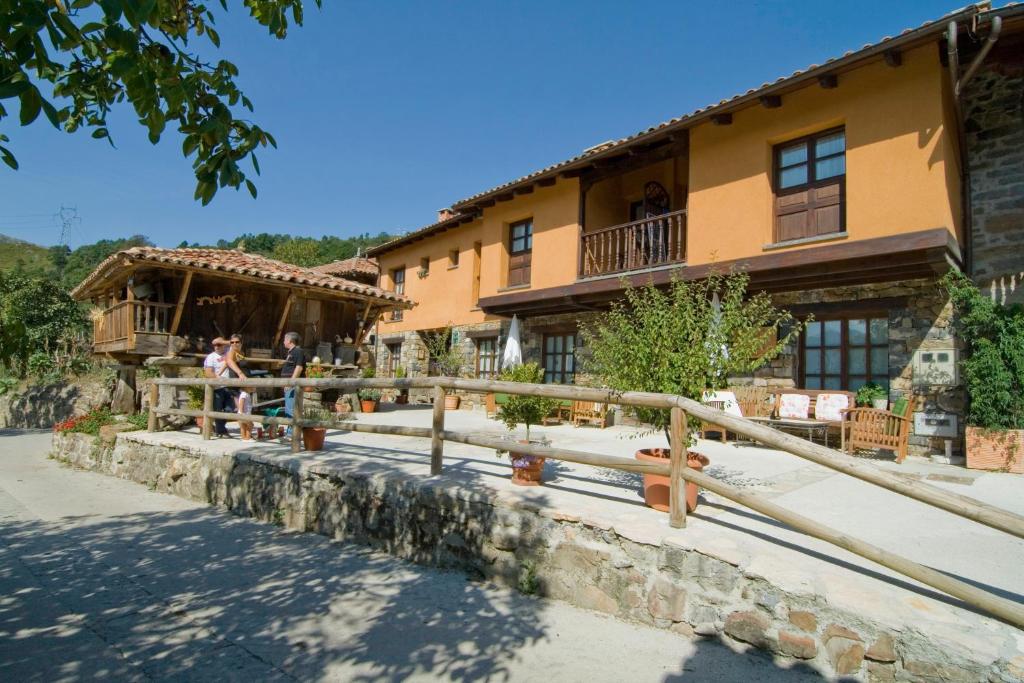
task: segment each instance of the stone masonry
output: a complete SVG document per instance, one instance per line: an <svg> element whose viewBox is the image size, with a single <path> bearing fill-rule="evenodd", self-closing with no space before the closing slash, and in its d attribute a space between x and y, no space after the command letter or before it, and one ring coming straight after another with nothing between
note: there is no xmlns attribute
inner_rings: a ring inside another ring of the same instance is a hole
<svg viewBox="0 0 1024 683"><path fill-rule="evenodd" d="M998 301L1004 303L1024 303L1024 47L1017 43L1015 51L999 43L987 61L987 66L976 74L964 93L965 124L973 219L973 278Z"/></svg>
<svg viewBox="0 0 1024 683"><path fill-rule="evenodd" d="M670 542L639 542L571 516L496 497L493 491L397 473L369 474L357 466L321 465L310 461L244 451L222 456L193 446L160 443L148 435L118 434L112 448L84 434L54 434L54 456L67 464L146 484L159 491L229 508L233 513L368 546L421 564L464 571L499 584L526 587L540 595L685 635L721 638L772 652L779 659L811 666L826 676L873 681L910 680L1013 681L1024 666L1021 644L995 633L963 634L939 643L914 628L900 628L873 620L869 612L837 606L818 593L793 593L724 559Z"/></svg>

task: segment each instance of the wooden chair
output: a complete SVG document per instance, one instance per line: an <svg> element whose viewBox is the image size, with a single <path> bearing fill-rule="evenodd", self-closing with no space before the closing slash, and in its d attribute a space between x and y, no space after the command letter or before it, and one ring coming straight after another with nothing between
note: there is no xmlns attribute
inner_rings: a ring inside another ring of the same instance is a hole
<svg viewBox="0 0 1024 683"><path fill-rule="evenodd" d="M870 408L854 408L844 411L841 433L842 448L851 454L855 448L892 450L896 455L896 462L901 464L907 455L910 427L910 420L906 417L887 411Z"/></svg>
<svg viewBox="0 0 1024 683"><path fill-rule="evenodd" d="M493 393L488 393L485 397L485 413L487 418L492 418L496 417L498 408L497 407L496 395Z"/></svg>
<svg viewBox="0 0 1024 683"><path fill-rule="evenodd" d="M772 396L767 387L748 385L742 386L731 386L727 389L734 394L743 416L749 419L766 418L771 417L774 407L772 400Z"/></svg>
<svg viewBox="0 0 1024 683"><path fill-rule="evenodd" d="M727 430L723 427L704 421L702 421L700 429L700 438L706 438L706 431L719 432L721 440L724 444L727 440ZM719 410L725 410L725 401L709 400L702 403L712 408Z"/></svg>
<svg viewBox="0 0 1024 683"><path fill-rule="evenodd" d="M601 428L605 428L607 423L607 409L605 404L601 403L586 401L573 401L571 408L571 420L576 427L582 424L595 424Z"/></svg>

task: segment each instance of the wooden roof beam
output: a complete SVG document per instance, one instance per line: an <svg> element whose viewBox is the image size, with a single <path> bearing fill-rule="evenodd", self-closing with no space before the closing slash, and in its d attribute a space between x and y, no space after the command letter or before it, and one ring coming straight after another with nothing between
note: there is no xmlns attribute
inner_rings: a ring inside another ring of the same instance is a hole
<svg viewBox="0 0 1024 683"><path fill-rule="evenodd" d="M525 195L533 193L535 189L534 185L530 184L522 187L520 187L514 190L514 195L518 196Z"/></svg>
<svg viewBox="0 0 1024 683"><path fill-rule="evenodd" d="M773 109L781 107L782 103L782 97L779 95L762 95L759 99L762 106L767 109Z"/></svg>
<svg viewBox="0 0 1024 683"><path fill-rule="evenodd" d="M542 187L547 187L555 185L557 179L556 175L544 178L537 180L537 186Z"/></svg>
<svg viewBox="0 0 1024 683"><path fill-rule="evenodd" d="M894 49L885 51L884 56L884 60L887 65L894 68L902 65L902 54L900 50Z"/></svg>
<svg viewBox="0 0 1024 683"><path fill-rule="evenodd" d="M834 74L826 74L818 77L818 84L823 89L834 89L838 87L838 75Z"/></svg>
<svg viewBox="0 0 1024 683"><path fill-rule="evenodd" d="M712 114L710 118L713 124L720 126L731 125L733 121L732 113L721 113L717 114Z"/></svg>

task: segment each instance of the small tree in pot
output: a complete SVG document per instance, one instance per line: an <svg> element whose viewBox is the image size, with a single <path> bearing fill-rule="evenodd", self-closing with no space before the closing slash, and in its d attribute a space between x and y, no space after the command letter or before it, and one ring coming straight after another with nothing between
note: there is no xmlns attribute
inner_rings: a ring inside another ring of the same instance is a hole
<svg viewBox="0 0 1024 683"><path fill-rule="evenodd" d="M776 309L765 292L748 295L749 276L744 272L713 273L704 279L689 283L674 277L665 291L651 284L637 289L624 281L624 299L612 303L611 308L581 329L586 355L582 360L583 369L599 384L619 392L640 391L675 394L701 402L707 392L725 388L729 377L747 375L779 355L788 344L795 340L802 327L790 313ZM667 510L668 478L644 474L645 496L650 506ZM670 413L667 409L635 408L637 417L654 431L663 431L669 440ZM637 459L668 458L668 449L647 449L636 452ZM688 452L688 465L698 469L708 463L706 456ZM694 444L701 421L689 416L690 445ZM687 498L696 504L696 487L687 483Z"/></svg>
<svg viewBox="0 0 1024 683"><path fill-rule="evenodd" d="M530 436L530 427L540 423L554 408L559 403L555 399L533 396L514 395L510 394L504 404L499 408L498 417L511 432L521 423L526 427L526 439L520 443L532 443ZM509 452L513 468L512 484L520 485L540 485L545 458L521 453ZM536 362L503 369L499 375L499 381L530 383L539 384L543 382L543 371Z"/></svg>
<svg viewBox="0 0 1024 683"><path fill-rule="evenodd" d="M453 331L450 325L440 330L425 334L423 338L426 345L431 364L439 376L458 377L461 373L463 362L463 357L454 344ZM450 394L445 397L445 409L458 409L460 401L460 396Z"/></svg>

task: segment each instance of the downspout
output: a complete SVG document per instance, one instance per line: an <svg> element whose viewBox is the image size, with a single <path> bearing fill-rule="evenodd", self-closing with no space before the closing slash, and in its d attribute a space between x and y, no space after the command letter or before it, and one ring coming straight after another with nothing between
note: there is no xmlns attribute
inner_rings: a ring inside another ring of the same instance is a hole
<svg viewBox="0 0 1024 683"><path fill-rule="evenodd" d="M971 179L967 152L965 123L961 95L980 67L985 58L1000 36L1002 21L1002 17L994 16L991 21L991 27L985 42L963 76L959 78L958 27L956 21L950 21L946 31L949 76L953 98L957 145L961 168L961 202L963 218L964 244L964 270L970 277L973 272L973 215L971 199Z"/></svg>

